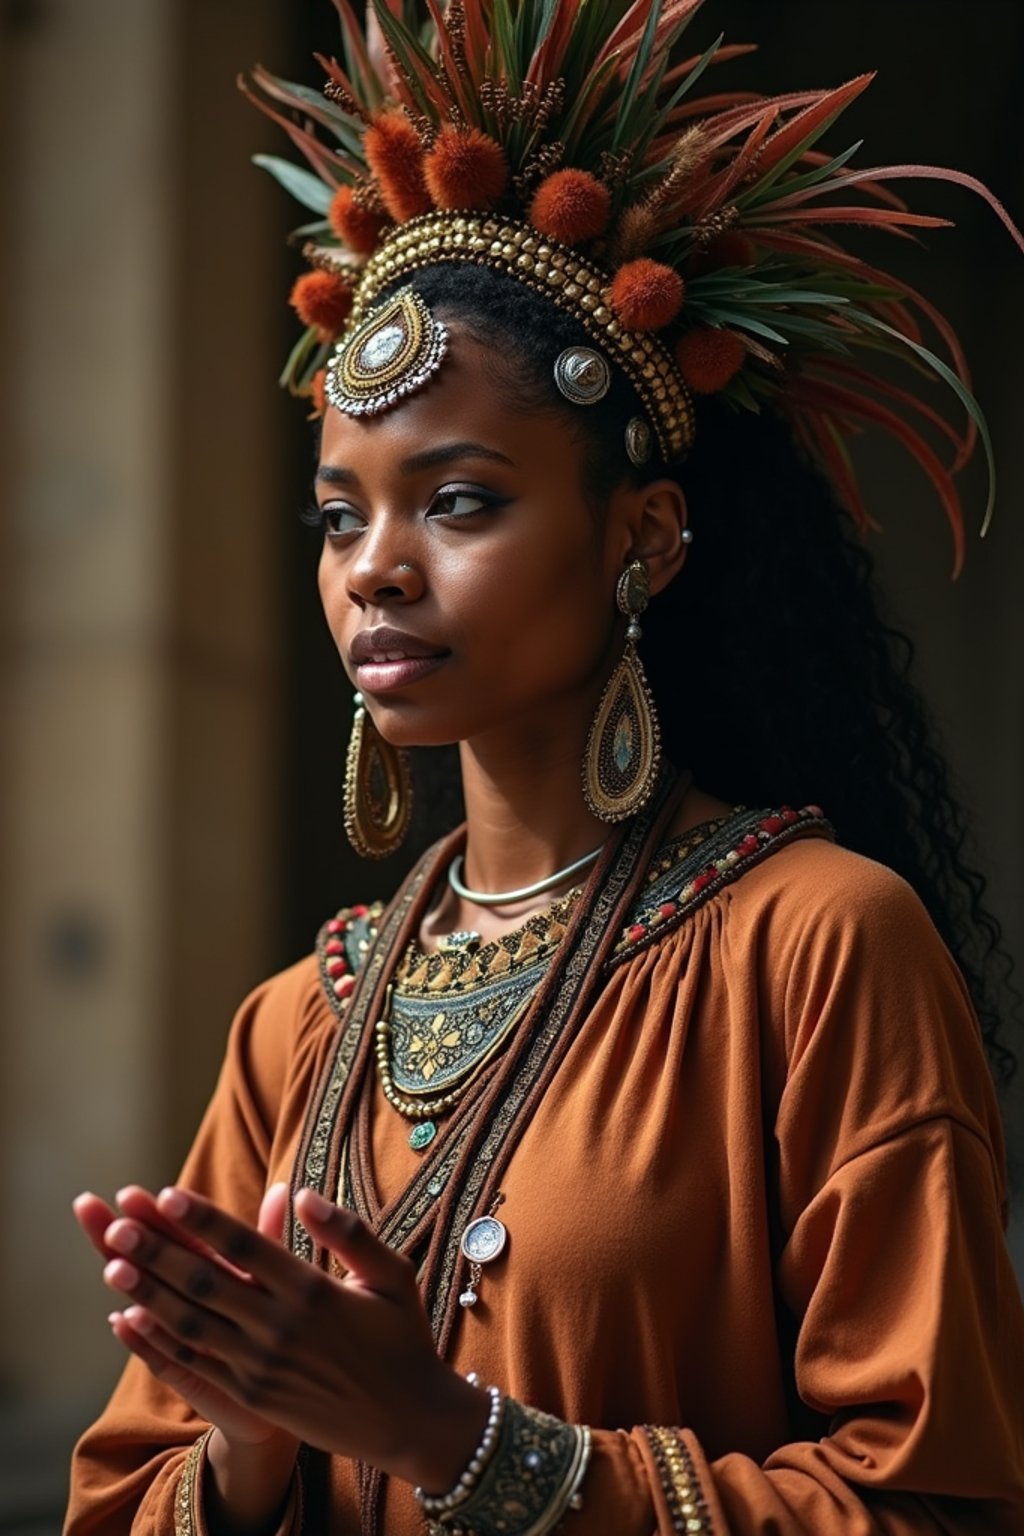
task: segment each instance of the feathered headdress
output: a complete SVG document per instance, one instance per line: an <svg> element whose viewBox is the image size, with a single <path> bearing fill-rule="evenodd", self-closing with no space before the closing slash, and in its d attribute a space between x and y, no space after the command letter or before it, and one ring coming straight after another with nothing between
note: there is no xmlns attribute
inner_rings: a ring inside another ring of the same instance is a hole
<svg viewBox="0 0 1024 1536"><path fill-rule="evenodd" d="M266 155L254 158L317 217L298 230L310 268L294 285L290 299L305 328L284 369L283 382L322 411L325 370L339 340L352 333L380 294L417 268L443 261L481 261L540 292L577 316L600 349L624 369L638 390L665 458L682 456L694 433L693 395L718 394L746 409L770 400L829 471L859 526L871 526L848 455L847 440L866 425L879 425L910 452L934 484L953 530L955 575L964 557L964 517L954 478L981 439L989 469L988 526L996 486L989 436L954 329L929 301L898 278L846 251L834 236L843 224L903 237L950 221L910 211L887 183L926 177L956 183L984 197L1024 251L1024 239L1004 208L980 182L962 173L918 165L853 168L859 143L833 156L818 143L873 78L863 75L836 89L766 97L747 92L704 93L708 70L750 49L716 41L701 55L682 57L681 39L704 0L372 0L364 29L348 0L333 0L341 22L342 60L319 58L328 78L322 93L256 69L241 88L284 128L310 169ZM947 387L963 424L875 370L878 354L894 355ZM945 458L922 431L926 424L948 442Z"/></svg>

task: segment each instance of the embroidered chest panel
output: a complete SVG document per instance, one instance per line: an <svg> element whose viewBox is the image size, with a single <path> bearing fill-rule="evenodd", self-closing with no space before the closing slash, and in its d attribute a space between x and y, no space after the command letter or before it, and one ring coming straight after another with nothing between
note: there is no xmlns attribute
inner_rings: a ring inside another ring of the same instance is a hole
<svg viewBox="0 0 1024 1536"><path fill-rule="evenodd" d="M466 1072L468 1058L475 1062L495 1051L535 991L562 936L579 895L578 889L529 919L520 928L473 951L425 952L413 944L406 949L395 972L391 1017L393 1071L396 1085L406 1092L439 1091ZM705 823L666 845L655 859L642 892L613 949L608 968L623 963L682 924L699 906L782 846L806 836L835 836L821 808L811 805L801 809L755 810L739 807L731 815ZM378 928L384 907L379 903L343 908L321 931L317 945L325 990L340 1013L354 985L354 976Z"/></svg>

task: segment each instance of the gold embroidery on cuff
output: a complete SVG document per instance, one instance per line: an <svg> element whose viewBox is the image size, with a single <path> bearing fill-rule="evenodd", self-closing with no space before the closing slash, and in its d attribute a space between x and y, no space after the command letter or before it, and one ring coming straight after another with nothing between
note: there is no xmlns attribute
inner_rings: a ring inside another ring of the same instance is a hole
<svg viewBox="0 0 1024 1536"><path fill-rule="evenodd" d="M695 1469L689 1453L676 1430L649 1426L644 1426L644 1432L649 1440L674 1530L689 1536L712 1536L712 1528Z"/></svg>
<svg viewBox="0 0 1024 1536"><path fill-rule="evenodd" d="M175 1536L202 1536L204 1524L198 1513L201 1507L201 1491L199 1487L207 1444L213 1432L212 1426L192 1446L185 1461L179 1480L175 1497Z"/></svg>
<svg viewBox="0 0 1024 1536"><path fill-rule="evenodd" d="M207 1445L215 1429L209 1427L190 1449L184 1464L176 1490L174 1508L175 1536L205 1536L206 1525L202 1515L202 1479ZM298 1536L302 1529L304 1512L303 1490L301 1474L297 1463L279 1530L289 1536Z"/></svg>

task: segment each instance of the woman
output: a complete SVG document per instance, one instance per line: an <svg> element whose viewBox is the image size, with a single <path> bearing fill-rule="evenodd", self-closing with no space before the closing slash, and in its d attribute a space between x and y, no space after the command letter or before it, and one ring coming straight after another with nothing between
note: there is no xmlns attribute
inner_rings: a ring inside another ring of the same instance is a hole
<svg viewBox="0 0 1024 1536"><path fill-rule="evenodd" d="M929 469L961 538L949 472L899 413L914 402L851 360L855 346L905 348L977 410L963 383L923 345L902 292L794 214L852 175L813 147L853 90L766 102L687 96L708 59L663 68L696 4L630 11L608 4L449 9L432 56L387 9L382 80L345 9L348 71L334 63L325 107L263 75L264 101L300 100L342 147L330 149L290 118L292 136L336 191L294 300L308 327L290 376L324 408L316 486L322 606L358 701L344 797L348 835L369 856L397 847L409 816L406 746L458 742L467 823L422 859L388 909L347 907L323 929L316 955L258 989L237 1015L221 1080L177 1187L75 1202L120 1302L111 1327L133 1357L109 1407L77 1448L68 1531L384 1531L628 1533L1007 1533L1024 1529L1024 1321L1002 1234L1006 1193L998 1112L983 1046L1003 1065L992 1002L965 935L989 925L959 855L960 820L833 491L792 440L817 449L857 514L841 433L860 418L883 419ZM914 222L871 172L864 221ZM777 685L751 691L769 652Z"/></svg>

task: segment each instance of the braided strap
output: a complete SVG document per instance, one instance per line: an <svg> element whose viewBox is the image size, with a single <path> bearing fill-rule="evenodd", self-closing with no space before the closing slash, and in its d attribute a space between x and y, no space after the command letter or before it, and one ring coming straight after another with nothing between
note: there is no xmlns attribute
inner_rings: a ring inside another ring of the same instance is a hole
<svg viewBox="0 0 1024 1536"><path fill-rule="evenodd" d="M507 1397L496 1443L469 1496L427 1524L432 1536L545 1536L559 1524L568 1510L581 1507L580 1488L590 1459L591 1435L588 1427L572 1425Z"/></svg>

